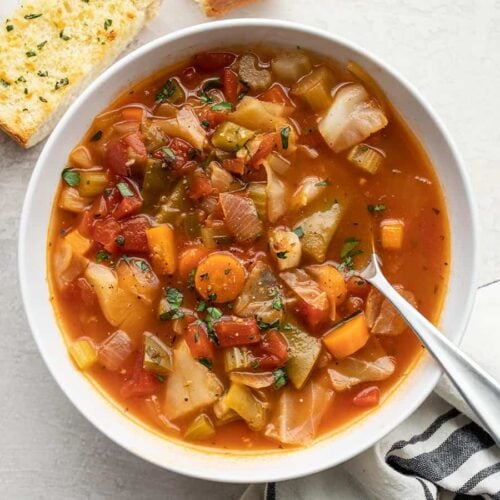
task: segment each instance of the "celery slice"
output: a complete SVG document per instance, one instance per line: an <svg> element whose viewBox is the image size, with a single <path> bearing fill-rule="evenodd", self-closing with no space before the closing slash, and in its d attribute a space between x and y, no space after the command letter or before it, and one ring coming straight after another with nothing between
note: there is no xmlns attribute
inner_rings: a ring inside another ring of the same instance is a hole
<svg viewBox="0 0 500 500"><path fill-rule="evenodd" d="M184 433L184 438L190 440L205 440L209 439L215 435L215 429L209 417L204 413L202 413L195 418Z"/></svg>
<svg viewBox="0 0 500 500"><path fill-rule="evenodd" d="M372 174L376 173L383 162L384 156L378 151L365 144L358 144L351 149L347 157L350 162L364 170L366 172Z"/></svg>
<svg viewBox="0 0 500 500"><path fill-rule="evenodd" d="M86 370L90 368L94 365L97 360L97 353L93 345L90 340L84 339L79 339L71 344L68 349L70 354L80 370Z"/></svg>

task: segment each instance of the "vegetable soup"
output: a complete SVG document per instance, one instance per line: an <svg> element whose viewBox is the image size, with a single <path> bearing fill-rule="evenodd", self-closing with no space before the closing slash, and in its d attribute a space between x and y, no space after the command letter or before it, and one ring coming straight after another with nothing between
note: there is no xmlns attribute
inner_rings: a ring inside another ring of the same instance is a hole
<svg viewBox="0 0 500 500"><path fill-rule="evenodd" d="M433 321L438 319L448 280L449 232L445 203L439 182L423 150L374 81L353 61L345 67L297 48L292 50L254 49L201 53L128 89L105 111L96 117L82 141L70 153L55 200L49 236L48 273L54 307L73 362L123 410L166 436L221 449L273 449L308 445L317 438L345 427L380 405L412 367L423 348L388 302L355 273L366 264L374 240L385 274L399 293Z"/></svg>

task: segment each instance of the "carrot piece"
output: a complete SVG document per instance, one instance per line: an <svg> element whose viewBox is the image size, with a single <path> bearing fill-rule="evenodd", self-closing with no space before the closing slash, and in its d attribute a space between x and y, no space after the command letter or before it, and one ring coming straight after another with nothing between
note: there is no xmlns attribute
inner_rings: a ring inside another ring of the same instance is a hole
<svg viewBox="0 0 500 500"><path fill-rule="evenodd" d="M162 225L147 229L146 234L152 260L153 266L159 274L173 274L176 270L176 252L174 234L173 229L167 225Z"/></svg>
<svg viewBox="0 0 500 500"><path fill-rule="evenodd" d="M235 299L240 293L244 285L246 277L246 271L239 259L226 252L214 252L209 255L199 263L195 276L195 286L197 291L204 299L219 303L224 303Z"/></svg>
<svg viewBox="0 0 500 500"><path fill-rule="evenodd" d="M258 99L264 101L280 104L286 106L293 106L287 94L280 84L274 84L268 89L259 96Z"/></svg>
<svg viewBox="0 0 500 500"><path fill-rule="evenodd" d="M327 264L322 265L314 265L307 268L307 271L315 277L321 290L327 294L330 305L330 319L335 320L336 308L345 301L347 294L347 290L343 275L334 266Z"/></svg>
<svg viewBox="0 0 500 500"><path fill-rule="evenodd" d="M369 339L369 332L364 313L360 312L354 316L344 320L323 336L323 342L325 346L332 355L339 359L349 356L363 347Z"/></svg>
<svg viewBox="0 0 500 500"><path fill-rule="evenodd" d="M404 222L398 219L386 219L382 221L380 226L381 230L381 241L383 249L394 250L399 250L402 246L403 240L404 226Z"/></svg>
<svg viewBox="0 0 500 500"><path fill-rule="evenodd" d="M223 91L227 101L235 104L237 101L239 83L239 79L237 74L229 68L224 68L222 73Z"/></svg>
<svg viewBox="0 0 500 500"><path fill-rule="evenodd" d="M121 112L122 116L125 121L132 121L141 122L143 117L143 110L141 107L133 106L129 106L131 107L126 107L121 110Z"/></svg>
<svg viewBox="0 0 500 500"><path fill-rule="evenodd" d="M378 405L380 400L380 389L376 386L371 386L362 390L354 397L352 402L355 406L364 407L369 407Z"/></svg>
<svg viewBox="0 0 500 500"><path fill-rule="evenodd" d="M188 277L192 270L196 268L201 260L208 255L209 251L206 247L190 247L183 251L179 258L178 267L178 275L183 281L187 281Z"/></svg>
<svg viewBox="0 0 500 500"><path fill-rule="evenodd" d="M219 320L214 323L214 328L221 347L231 347L257 343L260 342L260 332L256 320L252 318L227 317Z"/></svg>
<svg viewBox="0 0 500 500"><path fill-rule="evenodd" d="M269 133L264 136L257 150L250 160L250 164L252 168L259 169L262 165L262 161L273 151L276 146L276 133Z"/></svg>

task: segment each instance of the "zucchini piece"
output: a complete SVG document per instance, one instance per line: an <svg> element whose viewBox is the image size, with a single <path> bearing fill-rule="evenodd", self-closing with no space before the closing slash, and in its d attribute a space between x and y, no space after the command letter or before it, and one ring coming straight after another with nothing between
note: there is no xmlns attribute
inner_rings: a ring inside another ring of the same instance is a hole
<svg viewBox="0 0 500 500"><path fill-rule="evenodd" d="M380 152L363 143L355 146L351 149L347 157L348 161L359 167L366 172L373 175L377 172L383 161L384 157Z"/></svg>
<svg viewBox="0 0 500 500"><path fill-rule="evenodd" d="M256 398L255 396L249 388L240 384L232 383L228 392L224 399L227 406L233 410L245 420L250 429L255 431L259 431L263 429L266 423L267 418L266 409L263 402Z"/></svg>
<svg viewBox="0 0 500 500"><path fill-rule="evenodd" d="M146 210L151 209L157 204L160 197L162 195L170 190L172 185L172 180L168 172L167 168L164 167L161 160L148 159L147 161L141 193L143 200L143 205Z"/></svg>
<svg viewBox="0 0 500 500"><path fill-rule="evenodd" d="M175 225L178 219L181 214L187 212L191 205L187 195L186 183L186 179L180 179L177 183L168 197L161 205L155 219L160 224L169 222Z"/></svg>
<svg viewBox="0 0 500 500"><path fill-rule="evenodd" d="M80 370L86 370L92 367L96 363L97 359L97 354L96 350L90 340L84 339L79 339L71 344L68 349L71 356Z"/></svg>
<svg viewBox="0 0 500 500"><path fill-rule="evenodd" d="M253 131L229 121L225 121L216 129L211 139L212 143L216 148L229 152L235 152L246 144L246 142L252 138L255 134Z"/></svg>
<svg viewBox="0 0 500 500"><path fill-rule="evenodd" d="M188 440L196 440L196 441L209 439L214 436L215 432L214 426L209 417L204 413L202 413L195 418L186 430L184 434L184 438Z"/></svg>
<svg viewBox="0 0 500 500"><path fill-rule="evenodd" d="M83 172L80 172L80 182L78 185L78 191L80 196L93 198L102 193L108 183L109 179L107 173L102 171L87 171Z"/></svg>
<svg viewBox="0 0 500 500"><path fill-rule="evenodd" d="M168 375L172 370L173 366L172 353L171 349L162 342L158 337L151 333L145 331L143 340L144 350L143 367L149 371L161 375Z"/></svg>

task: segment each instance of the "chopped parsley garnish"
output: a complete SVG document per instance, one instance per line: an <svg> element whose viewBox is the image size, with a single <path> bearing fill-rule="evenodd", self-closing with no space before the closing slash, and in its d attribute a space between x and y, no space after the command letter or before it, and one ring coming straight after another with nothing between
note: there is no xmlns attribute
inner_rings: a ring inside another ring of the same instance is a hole
<svg viewBox="0 0 500 500"><path fill-rule="evenodd" d="M369 204L367 207L368 211L373 214L374 213L378 213L383 211L386 209L386 205L384 204Z"/></svg>
<svg viewBox="0 0 500 500"><path fill-rule="evenodd" d="M213 365L213 362L210 360L206 358L198 358L199 363L200 363L208 369L211 370Z"/></svg>
<svg viewBox="0 0 500 500"><path fill-rule="evenodd" d="M172 149L168 147L162 147L161 150L165 157L170 160L173 161L177 160L176 159L176 156Z"/></svg>
<svg viewBox="0 0 500 500"><path fill-rule="evenodd" d="M24 16L25 19L30 20L35 19L42 16L42 13L39 13L35 14L29 14Z"/></svg>
<svg viewBox="0 0 500 500"><path fill-rule="evenodd" d="M7 25L6 27L6 31L9 32L13 30L14 28L14 26L12 25Z"/></svg>
<svg viewBox="0 0 500 500"><path fill-rule="evenodd" d="M283 310L283 303L282 299L277 290L276 290L274 298L272 302L272 307L273 309L278 311Z"/></svg>
<svg viewBox="0 0 500 500"><path fill-rule="evenodd" d="M287 257L287 255L288 251L280 251L276 253L276 256L280 259L286 259Z"/></svg>
<svg viewBox="0 0 500 500"><path fill-rule="evenodd" d="M273 371L274 381L274 385L275 389L279 389L283 387L287 384L288 380L287 371L283 368L279 368Z"/></svg>
<svg viewBox="0 0 500 500"><path fill-rule="evenodd" d="M167 301L171 306L177 308L181 306L183 301L183 295L180 291L175 288L168 288L165 293Z"/></svg>
<svg viewBox="0 0 500 500"><path fill-rule="evenodd" d="M26 79L22 76L19 76L16 80L15 82L18 83L26 83Z"/></svg>
<svg viewBox="0 0 500 500"><path fill-rule="evenodd" d="M354 257L362 253L362 249L357 248L360 242L361 241L353 237L350 237L345 240L341 250L340 256L342 260L342 262L340 266L341 270L347 271L351 271L354 267L354 263L353 261Z"/></svg>
<svg viewBox="0 0 500 500"><path fill-rule="evenodd" d="M110 28L112 24L112 19L106 19L104 22L104 29L107 30L108 30L109 26Z"/></svg>
<svg viewBox="0 0 500 500"><path fill-rule="evenodd" d="M229 102L224 101L219 103L218 103L211 106L211 110L215 112L220 111L231 111L233 108L233 104Z"/></svg>
<svg viewBox="0 0 500 500"><path fill-rule="evenodd" d="M143 272L150 272L151 270L150 266L148 264L145 260L141 259L136 259L134 262L135 266Z"/></svg>
<svg viewBox="0 0 500 500"><path fill-rule="evenodd" d="M31 51L27 51L26 54L27 57L35 57L37 55L36 52L29 50Z"/></svg>
<svg viewBox="0 0 500 500"><path fill-rule="evenodd" d="M116 186L118 189L121 195L125 198L134 196L134 194L127 183L123 182L119 182Z"/></svg>
<svg viewBox="0 0 500 500"><path fill-rule="evenodd" d="M73 170L69 168L65 168L62 172L62 177L63 179L66 183L67 184L72 187L77 186L80 182L80 173L77 171Z"/></svg>
<svg viewBox="0 0 500 500"><path fill-rule="evenodd" d="M223 315L222 311L219 308L215 307L208 307L207 310L208 317L213 320L215 320L220 319Z"/></svg>
<svg viewBox="0 0 500 500"><path fill-rule="evenodd" d="M207 306L206 302L204 300L200 300L197 305L196 307L196 311L199 312L203 312L206 310Z"/></svg>
<svg viewBox="0 0 500 500"><path fill-rule="evenodd" d="M43 98L45 97L39 96L39 100L44 103L47 103L48 102L47 99Z"/></svg>
<svg viewBox="0 0 500 500"><path fill-rule="evenodd" d="M47 40L46 40L42 42L37 45L37 47L40 51L47 43Z"/></svg>
<svg viewBox="0 0 500 500"><path fill-rule="evenodd" d="M125 240L124 236L120 235L115 238L115 243L119 246L123 246L125 242Z"/></svg>
<svg viewBox="0 0 500 500"><path fill-rule="evenodd" d="M231 268L228 268L224 269L224 275L228 275L231 271Z"/></svg>
<svg viewBox="0 0 500 500"><path fill-rule="evenodd" d="M3 79L0 79L0 83L3 87L7 87L10 86L10 83Z"/></svg>
<svg viewBox="0 0 500 500"><path fill-rule="evenodd" d="M189 272L187 280L187 288L192 290L195 286L194 282L195 280L196 269L194 268Z"/></svg>
<svg viewBox="0 0 500 500"><path fill-rule="evenodd" d="M69 84L69 79L65 77L66 78L62 78L55 83L54 90L57 90Z"/></svg>
<svg viewBox="0 0 500 500"><path fill-rule="evenodd" d="M59 34L59 37L65 41L67 41L71 39L71 37L67 35L64 34L64 30L61 30Z"/></svg>
<svg viewBox="0 0 500 500"><path fill-rule="evenodd" d="M201 124L203 128L209 128L210 125L208 121L204 119L204 120L201 121Z"/></svg>
<svg viewBox="0 0 500 500"><path fill-rule="evenodd" d="M283 127L280 132L281 138L282 148L286 150L287 148L288 150L289 140L289 136L291 131L291 127Z"/></svg>
<svg viewBox="0 0 500 500"><path fill-rule="evenodd" d="M38 76L41 77L48 77L48 72L47 70L43 71L39 70L37 73Z"/></svg>
<svg viewBox="0 0 500 500"><path fill-rule="evenodd" d="M213 103L213 99L205 92L203 91L199 91L198 94L198 96L200 100L203 104L208 104Z"/></svg>
<svg viewBox="0 0 500 500"><path fill-rule="evenodd" d="M209 278L209 274L207 273L203 273L205 274L200 275L200 279L203 280L208 280Z"/></svg>
<svg viewBox="0 0 500 500"><path fill-rule="evenodd" d="M325 179L316 183L315 184L316 187L322 187L331 185L331 181L327 179Z"/></svg>
<svg viewBox="0 0 500 500"><path fill-rule="evenodd" d="M260 330L266 330L278 328L280 323L279 320L277 320L271 323L265 322L256 316L257 325Z"/></svg>
<svg viewBox="0 0 500 500"><path fill-rule="evenodd" d="M222 83L220 78L215 78L207 80L203 86L203 91L206 92L213 89L217 89L222 87Z"/></svg>
<svg viewBox="0 0 500 500"><path fill-rule="evenodd" d="M99 250L96 255L96 261L99 263L105 260L109 260L110 256L110 254L105 250Z"/></svg>
<svg viewBox="0 0 500 500"><path fill-rule="evenodd" d="M210 339L214 344L219 345L219 340L214 330L213 325L213 321L220 319L223 315L222 311L215 307L210 307L206 308L207 314L205 321L207 328L207 333Z"/></svg>
<svg viewBox="0 0 500 500"><path fill-rule="evenodd" d="M156 101L161 103L165 102L169 98L173 96L176 90L176 84L173 79L168 79L164 85L157 94L155 99Z"/></svg>
<svg viewBox="0 0 500 500"><path fill-rule="evenodd" d="M98 130L95 134L91 136L90 140L91 142L95 142L99 141L102 137L103 133L102 130Z"/></svg>
<svg viewBox="0 0 500 500"><path fill-rule="evenodd" d="M217 294L215 293L209 293L208 296L208 300L211 302L215 302L217 299Z"/></svg>
<svg viewBox="0 0 500 500"><path fill-rule="evenodd" d="M294 229L293 228L293 232L299 237L299 239L303 237L305 233L304 232L303 228L300 226L299 226Z"/></svg>

